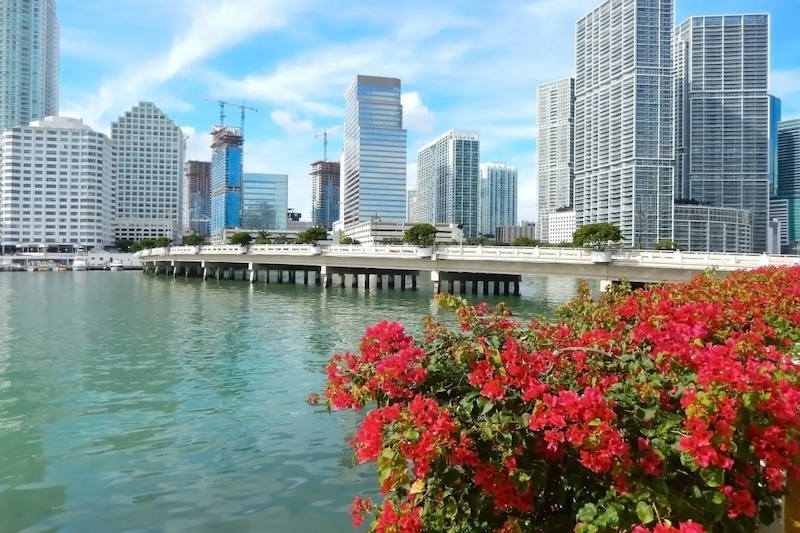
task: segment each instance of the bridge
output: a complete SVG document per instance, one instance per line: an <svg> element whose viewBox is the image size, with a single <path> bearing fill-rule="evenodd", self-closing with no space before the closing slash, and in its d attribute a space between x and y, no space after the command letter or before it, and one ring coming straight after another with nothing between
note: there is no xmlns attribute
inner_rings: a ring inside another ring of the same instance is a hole
<svg viewBox="0 0 800 533"><path fill-rule="evenodd" d="M260 277L269 284L275 272L276 282L296 283L296 274L302 271L304 284L309 284L309 274L313 275L314 283L329 287L335 274L342 287L349 275L352 287L358 287L361 275L365 287L369 287L373 278L378 288L383 288L384 276L390 289L396 288L398 278L401 290L405 290L410 279L410 288L415 290L420 272L429 271L436 291L445 290L454 294L456 282L461 293L466 293L470 283L473 294L478 294L482 282L484 294L488 294L490 284L494 284L494 294L509 294L512 286L514 294L518 294L520 277L555 275L601 280L601 287L625 279L635 284L683 281L711 268L721 277L732 271L772 265L781 266L800 265L800 256L635 250L619 250L603 252L571 248L542 248L455 246L425 248L403 245L382 245L378 246L346 245L315 246L309 245L204 245L157 248L137 252L146 273L224 278L256 282Z"/></svg>

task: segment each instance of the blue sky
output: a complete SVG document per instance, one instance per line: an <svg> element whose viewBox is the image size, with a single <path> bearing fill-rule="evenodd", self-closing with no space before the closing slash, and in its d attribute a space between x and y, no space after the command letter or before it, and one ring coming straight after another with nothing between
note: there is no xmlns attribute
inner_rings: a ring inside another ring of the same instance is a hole
<svg viewBox="0 0 800 533"><path fill-rule="evenodd" d="M257 107L246 118L245 171L286 172L290 178L290 205L308 216L310 203L309 162L322 156L322 141L313 134L342 124L344 92L357 73L402 78L406 126L409 131L409 186L414 182L417 148L449 128L475 129L481 132L482 161L501 160L520 167L519 216L531 220L535 213L535 92L538 84L574 74L574 21L598 4L599 0L362 0L335 2L328 0L58 0L61 27L61 114L81 118L97 129L108 132L112 120L141 100L153 100L189 133L189 158L210 159L208 130L218 119L219 107L204 98L220 98ZM800 5L797 0L677 0L677 22L691 15L766 11L772 14L772 93L782 98L784 118L800 117ZM329 154L336 158L341 150L341 133L333 132L329 140ZM238 123L238 109L228 109L229 122Z"/></svg>

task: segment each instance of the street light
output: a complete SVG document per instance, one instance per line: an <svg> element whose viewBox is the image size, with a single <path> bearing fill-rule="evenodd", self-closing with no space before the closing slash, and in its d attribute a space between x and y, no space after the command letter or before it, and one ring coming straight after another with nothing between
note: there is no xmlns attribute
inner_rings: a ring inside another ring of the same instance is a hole
<svg viewBox="0 0 800 533"><path fill-rule="evenodd" d="M375 215L370 219L371 224L372 222L376 223L373 232L373 246L377 246L377 223L382 221L381 220L376 211Z"/></svg>

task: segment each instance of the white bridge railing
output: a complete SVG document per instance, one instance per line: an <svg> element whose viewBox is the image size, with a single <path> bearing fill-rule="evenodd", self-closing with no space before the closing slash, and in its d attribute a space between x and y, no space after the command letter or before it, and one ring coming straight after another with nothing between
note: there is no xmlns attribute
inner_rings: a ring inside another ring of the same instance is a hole
<svg viewBox="0 0 800 533"><path fill-rule="evenodd" d="M428 258L434 260L494 261L531 263L555 263L592 264L592 254L590 250L570 248L451 246L438 247L434 249L401 245L336 245L324 246L302 245L204 245L200 246L178 246L145 250L138 252L140 258L156 257L224 255L271 256L311 256L392 258L415 259ZM782 266L800 265L800 256L791 256L756 254L732 254L670 251L626 250L615 250L612 259L614 265L660 268L702 270L708 268L723 270L749 269L767 265Z"/></svg>

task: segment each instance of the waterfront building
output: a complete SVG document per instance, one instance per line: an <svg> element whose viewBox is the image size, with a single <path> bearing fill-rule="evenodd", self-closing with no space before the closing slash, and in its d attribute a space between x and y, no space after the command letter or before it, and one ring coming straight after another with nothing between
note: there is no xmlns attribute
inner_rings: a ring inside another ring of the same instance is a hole
<svg viewBox="0 0 800 533"><path fill-rule="evenodd" d="M371 220L352 225L340 230L340 234L351 238L363 245L367 246L391 243L402 243L405 232L416 223L410 222L390 222ZM440 244L450 245L457 241L461 233L456 224L439 223L434 225L436 229L435 242ZM334 239L337 243L339 239Z"/></svg>
<svg viewBox="0 0 800 533"><path fill-rule="evenodd" d="M242 185L242 198L243 204L242 227L248 230L286 230L287 226L288 192L288 175L279 174L244 173Z"/></svg>
<svg viewBox="0 0 800 533"><path fill-rule="evenodd" d="M316 225L330 230L333 224L340 216L339 206L340 198L340 183L341 167L338 161L319 160L312 163L311 177L312 181L312 221Z"/></svg>
<svg viewBox="0 0 800 533"><path fill-rule="evenodd" d="M634 235L641 239L640 246L651 248L659 240L672 238L673 175L672 86L670 45L675 3L671 0L606 0L576 23L575 153L574 204L577 228L590 223L608 222L620 227L625 244L634 244Z"/></svg>
<svg viewBox="0 0 800 533"><path fill-rule="evenodd" d="M212 128L211 195L211 237L218 237L224 228L242 228L242 195L243 153L243 136L240 128L219 125Z"/></svg>
<svg viewBox="0 0 800 533"><path fill-rule="evenodd" d="M114 179L116 199L116 211L115 234L117 239L135 241L165 237L177 242L183 234L184 175L186 141L180 127L152 102L141 102L111 124L111 136L114 152Z"/></svg>
<svg viewBox="0 0 800 533"><path fill-rule="evenodd" d="M494 236L497 227L504 226L515 226L517 219L517 195L518 171L516 167L500 162L481 163L478 190L478 235Z"/></svg>
<svg viewBox="0 0 800 533"><path fill-rule="evenodd" d="M3 46L0 56L0 130L14 126L26 126L35 120L58 115L59 99L59 58L60 32L56 9L56 0L0 0L0 42Z"/></svg>
<svg viewBox="0 0 800 533"><path fill-rule="evenodd" d="M770 148L771 116L779 111L767 91L769 83L769 14L748 14L691 17L676 27L674 32L673 53L675 86L676 198L696 201L714 206L750 210L753 214L753 252L766 251L771 172L770 158L775 154Z"/></svg>
<svg viewBox="0 0 800 533"><path fill-rule="evenodd" d="M417 156L417 192L414 219L419 222L463 224L464 237L478 236L478 186L480 170L480 141L478 132L469 130L450 130L419 149Z"/></svg>
<svg viewBox="0 0 800 533"><path fill-rule="evenodd" d="M537 89L537 162L538 192L538 222L537 227L541 240L548 242L557 242L549 234L549 215L560 209L573 205L574 171L575 97L575 78L566 78L540 85Z"/></svg>
<svg viewBox="0 0 800 533"><path fill-rule="evenodd" d="M211 205L210 200L211 178L211 163L206 161L199 161L191 160L186 163L185 180L184 205L183 213L184 217L184 230L186 234L195 234L206 236L210 236L210 225Z"/></svg>
<svg viewBox="0 0 800 533"><path fill-rule="evenodd" d="M730 253L751 253L753 245L754 225L754 215L750 210L724 207L692 204L684 204L677 202L674 208L674 241L682 251L696 251Z"/></svg>
<svg viewBox="0 0 800 533"><path fill-rule="evenodd" d="M576 230L575 212L570 210L552 212L548 216L548 240L544 242L555 244L572 242L574 234ZM539 235L543 235L542 231Z"/></svg>
<svg viewBox="0 0 800 533"><path fill-rule="evenodd" d="M70 244L87 248L103 249L114 245L113 168L112 142L106 135L97 132L77 119L62 117L46 117L27 126L16 126L2 132L2 159L0 219L2 244L4 248L12 248L24 243L43 243Z"/></svg>
<svg viewBox="0 0 800 533"><path fill-rule="evenodd" d="M407 194L406 221L412 222L415 221L414 216L416 209L416 202L417 192L416 188L407 190Z"/></svg>
<svg viewBox="0 0 800 533"><path fill-rule="evenodd" d="M786 253L800 253L800 119L781 122L778 126L778 146L777 183L776 198L772 204L779 204L782 210L786 228L784 245Z"/></svg>
<svg viewBox="0 0 800 533"><path fill-rule="evenodd" d="M401 84L400 79L358 75L346 93L343 147L343 157L340 216L346 226L377 217L384 221L403 222L406 216L406 169L407 133L403 126L403 110L401 102Z"/></svg>
<svg viewBox="0 0 800 533"><path fill-rule="evenodd" d="M501 226L495 229L495 240L498 245L509 245L516 239L519 237L527 237L535 240L537 234L535 224L534 222L522 221L520 225L506 226Z"/></svg>

